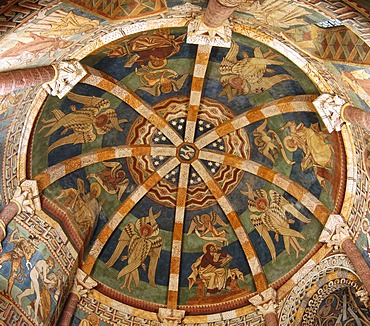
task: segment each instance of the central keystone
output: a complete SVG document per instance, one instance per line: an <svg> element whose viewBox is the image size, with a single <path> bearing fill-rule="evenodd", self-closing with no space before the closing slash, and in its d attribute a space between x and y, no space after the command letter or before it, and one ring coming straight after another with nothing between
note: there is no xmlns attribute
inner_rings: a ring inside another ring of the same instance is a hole
<svg viewBox="0 0 370 326"><path fill-rule="evenodd" d="M190 143L182 143L177 149L177 157L181 162L186 163L191 163L197 159L199 150L198 149L194 144Z"/></svg>

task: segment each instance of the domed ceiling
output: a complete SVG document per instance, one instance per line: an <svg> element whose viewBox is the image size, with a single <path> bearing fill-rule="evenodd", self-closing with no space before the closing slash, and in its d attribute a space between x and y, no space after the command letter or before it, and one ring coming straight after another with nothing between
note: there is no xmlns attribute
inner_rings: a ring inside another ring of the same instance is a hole
<svg viewBox="0 0 370 326"><path fill-rule="evenodd" d="M213 47L186 43L187 30L183 28L167 28L134 34L102 47L81 61L88 74L63 99L49 96L41 110L33 133L29 164L29 178L38 180L44 212L63 222L66 231L75 239L86 237L94 229L90 245L86 246L82 269L99 282L97 289L104 294L135 307L155 311L164 306L186 310L188 314L211 313L244 306L255 291L261 292L270 285L277 287L287 281L320 247L317 240L330 213L337 210L342 197L344 174L343 144L340 134L327 132L312 104L319 92L311 81L296 65L274 49L240 34L234 33L231 48Z"/></svg>

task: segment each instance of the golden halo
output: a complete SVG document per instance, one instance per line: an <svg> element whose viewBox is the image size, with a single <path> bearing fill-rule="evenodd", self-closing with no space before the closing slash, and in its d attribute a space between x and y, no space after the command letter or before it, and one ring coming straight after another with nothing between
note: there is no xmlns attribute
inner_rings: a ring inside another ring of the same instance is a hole
<svg viewBox="0 0 370 326"><path fill-rule="evenodd" d="M148 63L148 66L152 69L159 69L164 67L164 65L165 67L167 63L167 59L165 58L161 60L163 60L163 63L162 64L157 66L153 65L153 64L149 59Z"/></svg>
<svg viewBox="0 0 370 326"><path fill-rule="evenodd" d="M207 252L206 247L210 245L213 245L216 249L218 246L213 242L208 242L204 244L203 247L203 253L205 254Z"/></svg>
<svg viewBox="0 0 370 326"><path fill-rule="evenodd" d="M101 192L101 188L99 184L100 183L94 182L90 185L90 193L95 191L96 193L97 194L93 197L98 198L100 196Z"/></svg>
<svg viewBox="0 0 370 326"><path fill-rule="evenodd" d="M296 142L292 136L286 136L283 141L284 144L287 149L292 152L296 151L298 148L297 144L296 143ZM291 145L289 141L290 141L292 140L295 145L293 146Z"/></svg>
<svg viewBox="0 0 370 326"><path fill-rule="evenodd" d="M361 223L361 229L364 234L367 234L368 231L369 233L370 229L370 221L365 217L363 221Z"/></svg>

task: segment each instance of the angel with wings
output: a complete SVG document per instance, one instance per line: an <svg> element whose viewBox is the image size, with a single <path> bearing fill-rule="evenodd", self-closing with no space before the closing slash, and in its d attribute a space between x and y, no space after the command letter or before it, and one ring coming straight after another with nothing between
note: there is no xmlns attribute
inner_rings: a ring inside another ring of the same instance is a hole
<svg viewBox="0 0 370 326"><path fill-rule="evenodd" d="M140 267L148 273L149 284L153 287L156 287L155 280L156 269L162 246L163 238L158 236L159 232L159 227L156 220L162 212L160 211L154 215L152 206L149 211L149 216L143 217L137 220L135 224L129 222L123 229L115 249L109 260L105 263L106 267L112 267L122 253L125 248L128 247L126 255L121 256L121 261L127 261L127 265L125 265L117 275L117 280L124 276L125 276L123 285L119 288L123 289L126 288L131 294L131 284L134 280L136 288L140 285L139 270ZM150 258L149 265L147 268L145 261L148 256Z"/></svg>
<svg viewBox="0 0 370 326"><path fill-rule="evenodd" d="M68 98L73 101L83 104L84 108L78 109L73 104L70 108L72 112L65 114L62 110L58 109L51 110L54 116L55 117L47 120L43 119L42 121L43 125L39 132L39 133L45 129L50 128L44 137L48 137L60 128L64 128L61 132L62 137L49 146L48 153L58 147L69 144L89 143L94 141L98 135L104 135L114 128L119 131L122 131L120 124L127 121L127 119L119 119L114 109L109 108L110 104L109 100L93 96L86 96L73 93L69 93ZM66 133L72 130L72 133Z"/></svg>
<svg viewBox="0 0 370 326"><path fill-rule="evenodd" d="M295 163L288 158L281 140L275 131L271 130L266 130L267 124L267 119L265 119L263 123L253 131L254 141L260 153L262 154L274 163L279 156L280 151L284 159L289 165L293 165Z"/></svg>
<svg viewBox="0 0 370 326"><path fill-rule="evenodd" d="M253 213L257 212L260 214L251 214L250 217L251 222L265 242L270 252L272 258L272 262L276 262L276 251L274 243L269 232L270 231L275 233L274 239L278 243L280 234L283 238L284 246L288 254L290 255L290 245L296 252L296 257L297 259L300 251L304 252L305 250L299 243L297 238L305 239L303 235L299 232L290 228L290 224L292 224L296 221L287 217L286 214L288 212L301 221L305 223L311 223L310 219L306 217L295 208L280 194L274 190L270 190L269 194L262 188L254 191L250 185L246 182L248 191L239 191L248 197L248 209Z"/></svg>
<svg viewBox="0 0 370 326"><path fill-rule="evenodd" d="M86 178L94 178L104 190L108 193L112 195L116 194L118 200L120 200L124 192L127 188L129 184L129 181L124 170L122 168L122 164L118 162L101 162L106 167L101 170L97 172L88 174Z"/></svg>
<svg viewBox="0 0 370 326"><path fill-rule="evenodd" d="M191 235L194 232L200 238L204 240L211 241L217 241L227 245L228 241L226 237L227 232L228 231L224 229L220 230L216 228L216 224L227 228L228 224L224 222L221 218L216 212L213 211L209 214L202 214L201 216L197 215L192 218L187 235Z"/></svg>
<svg viewBox="0 0 370 326"><path fill-rule="evenodd" d="M256 47L254 50L254 57L249 57L246 51L242 53L244 59L238 60L237 57L239 49L238 43L232 42L231 48L223 59L218 69L219 73L223 76L219 79L224 90L219 93L219 97L226 95L229 102L231 101L233 96L246 95L250 93L259 94L269 89L278 83L287 80L291 80L294 78L287 74L278 74L271 76L265 76L266 73L271 73L275 72L272 68L268 68L269 65L277 65L281 66L285 63L275 60L278 54L273 54L271 50L263 53L260 47Z"/></svg>
<svg viewBox="0 0 370 326"><path fill-rule="evenodd" d="M135 69L135 73L138 77L143 86L138 88L139 89L147 92L154 96L159 96L163 93L169 93L173 91L177 92L181 89L188 75L189 74L184 74L183 76L179 77L178 73L174 70L165 68L161 69L153 70L146 66L141 66L141 70Z"/></svg>

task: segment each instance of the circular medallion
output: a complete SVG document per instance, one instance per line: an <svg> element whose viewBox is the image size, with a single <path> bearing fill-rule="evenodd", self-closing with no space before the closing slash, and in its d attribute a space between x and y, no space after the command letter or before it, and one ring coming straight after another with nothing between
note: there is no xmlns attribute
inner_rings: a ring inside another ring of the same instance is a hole
<svg viewBox="0 0 370 326"><path fill-rule="evenodd" d="M176 157L182 163L192 164L198 157L199 150L193 143L185 142L177 147L172 144L162 131L140 116L133 124L130 130L127 141L127 145L151 144L152 146L165 145L176 147ZM232 119L235 115L228 107L212 99L202 99L199 110L195 133L195 140L226 121ZM163 117L182 139L185 133L189 99L176 97L158 103L154 108L157 114ZM248 159L250 150L248 135L243 128L213 141L204 148L223 154L232 154ZM195 170L191 167L189 172L186 209L193 210L209 207L218 203L202 179ZM242 179L244 172L238 169L212 161L200 160L208 172L226 195L230 194ZM178 185L180 166L177 166L156 184L147 194L149 198L163 205L175 208ZM134 180L138 185L142 183L159 168L168 161L171 157L158 155L160 156L150 156L132 157L127 159L129 170Z"/></svg>
<svg viewBox="0 0 370 326"><path fill-rule="evenodd" d="M184 143L180 145L177 150L177 157L181 163L190 163L194 162L197 158L198 156L198 152L199 152L197 148L194 144L190 143Z"/></svg>

